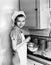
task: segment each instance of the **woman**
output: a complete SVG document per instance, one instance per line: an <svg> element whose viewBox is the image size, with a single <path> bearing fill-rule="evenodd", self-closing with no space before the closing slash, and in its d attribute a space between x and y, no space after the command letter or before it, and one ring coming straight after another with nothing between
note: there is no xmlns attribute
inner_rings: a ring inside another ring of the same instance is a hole
<svg viewBox="0 0 51 65"><path fill-rule="evenodd" d="M11 32L11 37L13 49L15 51L13 59L13 65L27 65L27 43L30 39L30 38L29 36L26 40L25 38L21 28L25 25L25 19L26 17L23 11L16 12L16 10L12 18L14 22L14 26Z"/></svg>

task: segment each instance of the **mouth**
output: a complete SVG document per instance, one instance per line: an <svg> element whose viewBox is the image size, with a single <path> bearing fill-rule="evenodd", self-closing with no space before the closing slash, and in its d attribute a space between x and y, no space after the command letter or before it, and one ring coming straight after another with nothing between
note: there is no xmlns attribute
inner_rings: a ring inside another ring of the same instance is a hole
<svg viewBox="0 0 51 65"><path fill-rule="evenodd" d="M24 27L22 26L24 25L19 25L20 28Z"/></svg>

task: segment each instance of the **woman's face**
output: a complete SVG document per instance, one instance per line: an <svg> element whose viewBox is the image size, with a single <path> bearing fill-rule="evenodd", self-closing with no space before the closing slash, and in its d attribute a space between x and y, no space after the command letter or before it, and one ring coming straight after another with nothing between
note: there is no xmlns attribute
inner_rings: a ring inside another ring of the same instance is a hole
<svg viewBox="0 0 51 65"><path fill-rule="evenodd" d="M25 24L25 18L23 17L19 17L17 22L17 26L20 28L22 28Z"/></svg>

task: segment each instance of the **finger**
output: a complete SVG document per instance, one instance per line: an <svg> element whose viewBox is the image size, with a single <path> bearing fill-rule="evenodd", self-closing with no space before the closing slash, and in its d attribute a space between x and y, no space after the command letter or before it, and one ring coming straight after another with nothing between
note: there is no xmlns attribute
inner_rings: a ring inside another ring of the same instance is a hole
<svg viewBox="0 0 51 65"><path fill-rule="evenodd" d="M31 38L29 37L27 38L22 42L26 43L29 42Z"/></svg>

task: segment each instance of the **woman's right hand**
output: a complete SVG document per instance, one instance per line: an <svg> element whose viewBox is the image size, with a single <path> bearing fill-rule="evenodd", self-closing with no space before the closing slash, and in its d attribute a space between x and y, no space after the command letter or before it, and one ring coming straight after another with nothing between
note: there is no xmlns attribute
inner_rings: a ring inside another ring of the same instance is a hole
<svg viewBox="0 0 51 65"><path fill-rule="evenodd" d="M17 44L17 49L21 47L22 45L26 44L26 46L31 38L29 37L24 40L23 41L23 42L18 45Z"/></svg>
<svg viewBox="0 0 51 65"><path fill-rule="evenodd" d="M28 43L29 42L31 38L29 37L28 36L25 40L24 39L22 43Z"/></svg>

